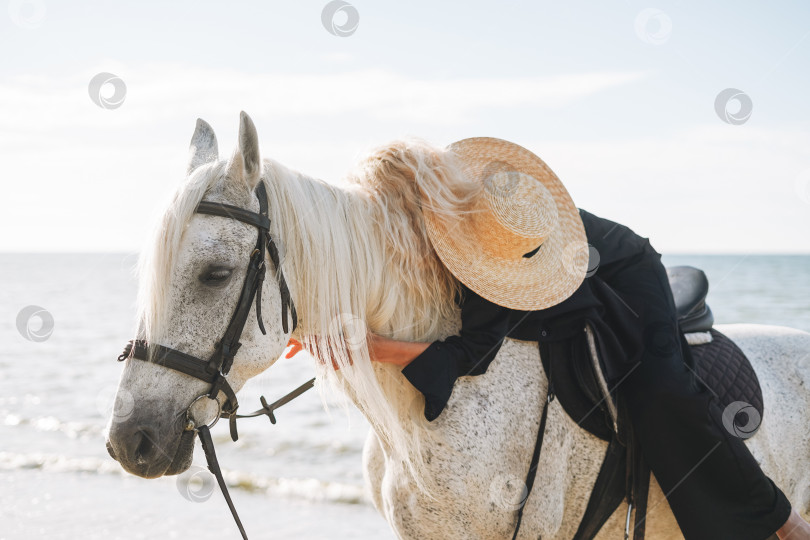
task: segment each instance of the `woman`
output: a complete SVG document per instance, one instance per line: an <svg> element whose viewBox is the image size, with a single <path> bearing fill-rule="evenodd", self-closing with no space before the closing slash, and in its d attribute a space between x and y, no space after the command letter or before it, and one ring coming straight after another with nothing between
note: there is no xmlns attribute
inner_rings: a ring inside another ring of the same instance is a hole
<svg viewBox="0 0 810 540"><path fill-rule="evenodd" d="M586 323L592 328L609 384L626 403L643 455L663 490L686 539L761 540L772 537L810 540L810 527L791 507L785 496L761 470L742 440L722 427L721 408L708 390L697 382L686 363L690 351L680 335L672 293L660 256L645 239L623 226L576 208L558 178L538 157L522 147L498 139L478 138L457 142L449 148L461 158L465 174L484 183L475 211L464 220L453 220L425 209L425 225L437 255L462 284L458 302L461 308L461 334L428 344L395 341L375 335L370 341L372 359L402 366L405 377L425 396L425 416L430 422L442 413L458 376L484 374L505 337L531 341L559 342L581 338Z"/></svg>

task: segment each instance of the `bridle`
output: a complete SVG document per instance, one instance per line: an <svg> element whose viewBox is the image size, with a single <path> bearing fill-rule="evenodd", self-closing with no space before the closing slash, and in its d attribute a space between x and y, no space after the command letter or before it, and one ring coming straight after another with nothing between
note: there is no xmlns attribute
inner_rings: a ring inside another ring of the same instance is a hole
<svg viewBox="0 0 810 540"><path fill-rule="evenodd" d="M226 217L254 226L259 230L255 248L251 253L244 281L235 310L221 339L216 342L213 354L206 360L157 344L149 345L143 340L131 340L117 360L122 361L130 357L164 366L197 378L212 385L206 396L215 401L221 390L225 395L225 401L221 408L221 415L232 418L232 439L237 440L234 414L239 406L235 393L226 378L233 364L234 358L241 345L239 341L255 297L256 315L261 333L266 334L261 312L261 301L262 287L266 272L265 255L267 251L276 268L281 296L282 327L286 335L289 329L288 311L292 318L293 330L297 327L297 313L281 268L278 250L269 231L270 223L265 183L261 180L254 191L259 202L259 214L229 204L206 201L199 202L196 213Z"/></svg>
<svg viewBox="0 0 810 540"><path fill-rule="evenodd" d="M262 408L249 414L236 415L239 405L234 391L226 378L241 345L239 341L255 298L257 322L262 333L266 335L261 313L261 294L266 271L265 254L269 255L276 269L281 298L282 329L286 335L289 330L288 313L292 320L292 331L296 329L298 321L295 307L280 264L279 252L269 231L270 226L266 187L261 179L254 192L260 204L258 213L228 204L206 201L200 202L196 209L197 213L230 218L254 226L259 230L255 248L251 253L245 278L235 310L221 339L216 342L213 354L205 360L178 350L157 344L149 344L143 339L130 340L117 361L123 361L130 358L157 364L194 377L211 385L208 392L195 398L185 411L186 430L199 434L210 470L215 476L243 538L247 540L246 534L230 497L217 461L210 430L220 417L228 417L232 441L238 440L236 419L266 415L275 424L274 410L295 398L314 386L314 377L280 399L270 404L261 396ZM197 426L189 413L193 405L204 397L213 400L217 403L218 412L213 421L207 425ZM218 397L220 390L225 396L224 404L220 403Z"/></svg>

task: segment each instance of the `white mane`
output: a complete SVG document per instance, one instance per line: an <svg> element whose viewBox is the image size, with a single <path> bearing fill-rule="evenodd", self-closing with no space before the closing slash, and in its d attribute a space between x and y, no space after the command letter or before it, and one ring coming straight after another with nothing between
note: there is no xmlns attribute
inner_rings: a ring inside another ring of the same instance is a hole
<svg viewBox="0 0 810 540"><path fill-rule="evenodd" d="M459 285L440 262L426 237L421 207L427 205L449 218L466 212L480 188L463 178L453 156L419 141L396 141L369 154L348 178L350 185L342 189L295 172L272 160L265 160L262 178L267 184L272 233L281 251L281 263L301 320L296 335L312 354L323 361L317 376L330 387L346 393L367 418L390 455L400 457L421 487L429 490L429 483L422 473L423 457L419 447L431 431L419 428L413 420L421 417L425 402L399 372L399 367L371 362L365 340L365 328L374 333L405 340L432 341L451 331L458 316L454 298ZM162 333L169 276L184 229L203 195L225 176L226 162L199 167L178 191L160 223L153 248L142 257L139 320L143 321L141 332L149 341ZM330 358L339 369L332 369Z"/></svg>

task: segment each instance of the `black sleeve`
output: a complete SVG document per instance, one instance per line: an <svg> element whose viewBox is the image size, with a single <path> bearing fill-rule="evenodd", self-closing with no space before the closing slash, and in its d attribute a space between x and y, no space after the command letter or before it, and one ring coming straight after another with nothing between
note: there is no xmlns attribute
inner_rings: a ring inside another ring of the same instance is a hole
<svg viewBox="0 0 810 540"><path fill-rule="evenodd" d="M481 297L464 286L461 297L461 318L462 324L460 335L434 342L421 354L402 370L403 375L425 396L425 417L430 421L438 417L446 405L456 380L459 376L483 374L497 353L509 329L509 309L495 304Z"/></svg>

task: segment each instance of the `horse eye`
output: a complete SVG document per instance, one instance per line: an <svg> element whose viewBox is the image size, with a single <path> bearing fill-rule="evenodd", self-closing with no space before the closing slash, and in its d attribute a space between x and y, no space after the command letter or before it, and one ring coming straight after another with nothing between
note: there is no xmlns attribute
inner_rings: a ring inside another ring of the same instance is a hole
<svg viewBox="0 0 810 540"><path fill-rule="evenodd" d="M223 267L210 267L201 274L199 278L204 284L213 285L224 283L232 275L232 269Z"/></svg>

